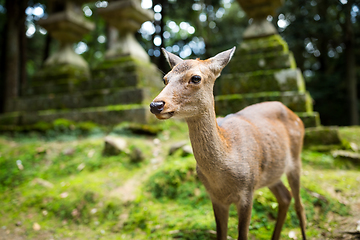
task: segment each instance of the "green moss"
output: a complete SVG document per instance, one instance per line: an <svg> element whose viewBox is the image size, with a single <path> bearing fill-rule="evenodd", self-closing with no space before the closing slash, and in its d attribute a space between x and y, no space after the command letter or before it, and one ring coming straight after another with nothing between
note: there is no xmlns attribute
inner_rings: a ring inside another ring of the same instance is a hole
<svg viewBox="0 0 360 240"><path fill-rule="evenodd" d="M288 53L288 45L282 38L279 34L276 34L265 37L251 39L247 39L242 42L239 47L238 53L236 53L236 55L253 54L267 52Z"/></svg>
<svg viewBox="0 0 360 240"><path fill-rule="evenodd" d="M171 199L180 198L186 198L195 197L194 192L194 183L196 183L197 187L200 187L200 183L196 175L195 168L195 160L191 157L179 159L179 156L175 156L164 165L149 178L147 185L147 190L152 193L155 198L167 198Z"/></svg>
<svg viewBox="0 0 360 240"><path fill-rule="evenodd" d="M50 129L53 128L54 124L53 124L46 122L40 121L36 123L32 126L29 126L28 129L31 130L36 130L40 131L45 132Z"/></svg>
<svg viewBox="0 0 360 240"><path fill-rule="evenodd" d="M134 66L140 62L137 59L133 58L130 56L125 56L123 57L116 58L112 59L107 59L99 64L93 68L93 71L108 69L121 66L127 67L130 66Z"/></svg>
<svg viewBox="0 0 360 240"><path fill-rule="evenodd" d="M296 112L296 114L300 117L304 124L305 128L318 127L320 126L320 120L319 113L317 112L311 112L307 111L309 112Z"/></svg>
<svg viewBox="0 0 360 240"><path fill-rule="evenodd" d="M230 71L234 73L237 72L250 72L260 70L265 70L276 69L278 70L291 68L292 69L297 68L293 66L293 62L292 55L289 53L277 54L279 53L260 53L258 54L248 55L233 57L232 61L229 63Z"/></svg>
<svg viewBox="0 0 360 240"><path fill-rule="evenodd" d="M253 72L241 73L227 74L222 76L219 80L215 82L216 95L221 95L241 93L271 92L278 91L301 91L299 85L303 79L298 79L301 75L298 74L297 70L262 70Z"/></svg>
<svg viewBox="0 0 360 240"><path fill-rule="evenodd" d="M290 92L266 92L246 94L237 94L217 96L215 98L215 107L217 115L225 115L236 112L252 104L258 103L266 101L279 101L286 105L292 110L296 112L306 112L308 111L306 103L307 99L306 93L302 93L294 92L288 91Z"/></svg>
<svg viewBox="0 0 360 240"><path fill-rule="evenodd" d="M66 79L70 79L75 80L75 82L87 80L90 78L90 74L87 69L82 68L72 65L65 64L61 64L59 65L53 65L49 67L45 67L41 70L37 72L34 76L32 80L34 83L37 82L48 82L50 78L50 80Z"/></svg>
<svg viewBox="0 0 360 240"><path fill-rule="evenodd" d="M348 127L343 127L339 128L339 134L341 138L341 139L345 140L350 143L355 143L360 149L360 127L358 126L352 126Z"/></svg>
<svg viewBox="0 0 360 240"><path fill-rule="evenodd" d="M290 68L292 69L296 69L297 67L295 59L292 52L289 53Z"/></svg>
<svg viewBox="0 0 360 240"><path fill-rule="evenodd" d="M16 125L20 122L20 118L21 114L20 112L12 112L8 113L4 113L0 114L0 126L5 125Z"/></svg>

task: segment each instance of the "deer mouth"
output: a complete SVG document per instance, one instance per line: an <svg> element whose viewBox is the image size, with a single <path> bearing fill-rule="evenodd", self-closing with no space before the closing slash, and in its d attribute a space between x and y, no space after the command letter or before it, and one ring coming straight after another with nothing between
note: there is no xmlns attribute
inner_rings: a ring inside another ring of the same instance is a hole
<svg viewBox="0 0 360 240"><path fill-rule="evenodd" d="M156 114L155 115L158 119L163 120L171 118L173 116L175 112L173 111L171 112L167 112Z"/></svg>

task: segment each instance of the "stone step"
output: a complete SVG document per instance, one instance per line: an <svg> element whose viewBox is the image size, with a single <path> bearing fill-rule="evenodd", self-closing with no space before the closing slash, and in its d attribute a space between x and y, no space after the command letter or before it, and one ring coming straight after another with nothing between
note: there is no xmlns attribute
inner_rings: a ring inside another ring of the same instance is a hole
<svg viewBox="0 0 360 240"><path fill-rule="evenodd" d="M98 124L104 125L113 124L117 124L124 121L127 121L144 124L148 124L157 120L149 112L149 107L145 105L116 105L112 106L90 108L65 110L52 110L33 112L22 112L24 113L17 112L0 114L0 130L10 130L17 126L27 126L41 122L51 122L57 119L62 118L78 122L87 121L92 121ZM317 127L320 125L319 114L315 112L308 113L306 112L297 113L304 123L305 127Z"/></svg>
<svg viewBox="0 0 360 240"><path fill-rule="evenodd" d="M0 116L0 130L10 129L15 126L27 126L41 122L51 122L57 119L62 118L77 122L90 121L102 125L114 125L125 121L143 124L148 124L157 119L149 112L149 106L140 104L132 104L130 105L114 105L102 107L95 107L78 109L56 110L49 110L33 112L22 112L2 114Z"/></svg>
<svg viewBox="0 0 360 240"><path fill-rule="evenodd" d="M215 97L215 106L216 114L221 116L225 116L232 113L235 113L250 105L262 102L269 101L279 101L283 103L297 114L302 120L306 128L311 127L316 127L320 126L320 120L319 113L313 112L312 107L310 95L306 92L307 93L289 92L263 92L265 93L249 94L239 94L220 96Z"/></svg>
<svg viewBox="0 0 360 240"><path fill-rule="evenodd" d="M236 53L234 54L237 55L242 56L246 54L253 54L264 53L275 52L278 54L285 53L289 52L288 46L286 42L282 38L279 34L274 34L276 35L271 35L267 37L256 38L248 39L244 39L240 45Z"/></svg>
<svg viewBox="0 0 360 240"><path fill-rule="evenodd" d="M306 112L310 113L313 112L312 105L312 100L308 92L299 93L301 92L287 91L289 92L266 92L247 94L243 94L221 95L215 97L215 109L217 114L223 116L228 114L237 112L246 107L253 104L268 101L279 101L281 102L295 112Z"/></svg>
<svg viewBox="0 0 360 240"><path fill-rule="evenodd" d="M305 92L305 85L304 80L301 73L299 69L286 69L284 70L268 70L242 73L226 74L221 76L215 83L214 92L215 90L215 95L241 94L263 92L286 91L294 91Z"/></svg>
<svg viewBox="0 0 360 240"><path fill-rule="evenodd" d="M320 122L320 116L318 112L295 112L300 118L303 122L305 127L308 128L319 127L321 125Z"/></svg>
<svg viewBox="0 0 360 240"><path fill-rule="evenodd" d="M123 73L116 76L93 79L94 80L78 81L69 81L65 79L60 79L56 81L46 82L44 83L40 82L36 82L30 85L32 86L27 86L22 89L22 95L24 96L45 95L49 94L70 93L75 93L81 91L101 89L116 88L136 87L139 83L139 77L133 73Z"/></svg>
<svg viewBox="0 0 360 240"><path fill-rule="evenodd" d="M13 109L16 111L27 111L27 112L51 109L70 109L102 106L122 104L140 104L144 102L150 102L151 99L150 94L150 90L147 88L116 88L114 89L104 89L73 93L61 94L49 94L45 95L24 97L16 99L9 103L9 109Z"/></svg>
<svg viewBox="0 0 360 240"><path fill-rule="evenodd" d="M101 78L105 77L106 75L103 71L110 67L110 63L107 64L97 67L91 70L91 72L84 73L84 70L79 69L76 67L69 65L62 65L50 67L47 67L37 72L32 79L32 83L37 83L41 84L44 83L53 82L57 83L65 80L71 82L75 82L88 80L90 77L95 75ZM116 72L127 73L135 72L137 67L137 62L135 62L129 57L118 60L120 61L111 61L112 66L116 66L117 71L113 70L113 75L115 71Z"/></svg>
<svg viewBox="0 0 360 240"><path fill-rule="evenodd" d="M55 82L59 80L67 79L67 80L71 82L72 81L76 82L81 81L85 81L89 79L90 77L90 73L88 70L67 64L58 64L60 65L49 66L42 69L35 73L35 74L31 80L31 83L36 83Z"/></svg>
<svg viewBox="0 0 360 240"><path fill-rule="evenodd" d="M234 56L229 64L230 71L233 73L239 73L252 72L262 70L278 70L291 68L292 69L296 69L296 64L292 52L278 54L280 53L276 53L269 52L271 53L266 53L243 55Z"/></svg>

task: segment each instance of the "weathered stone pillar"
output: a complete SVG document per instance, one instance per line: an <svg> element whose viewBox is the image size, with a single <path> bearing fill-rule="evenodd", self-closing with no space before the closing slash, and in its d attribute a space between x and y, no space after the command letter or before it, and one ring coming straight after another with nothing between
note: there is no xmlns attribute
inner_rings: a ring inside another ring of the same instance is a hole
<svg viewBox="0 0 360 240"><path fill-rule="evenodd" d="M151 20L153 15L151 11L142 9L139 1L131 0L109 1L108 7L99 10L109 24L118 30L119 35L109 49L103 62L89 71L87 64L81 57L74 53L71 44L81 39L83 34L92 29L92 24L87 22L82 16L81 9L76 5L82 1L70 1L51 0L60 10L39 23L46 28L53 37L61 42L61 48L47 60L44 69L37 73L31 84L26 90L23 97L14 102L17 112L0 116L0 129L10 129L19 125L28 128L36 127L39 121L52 122L59 118L62 118L77 122L90 121L103 125L114 125L126 121L135 124L148 124L158 120L149 112L149 105L152 100L162 88L162 75L155 65L151 63L145 51L135 39L134 34L144 21Z"/></svg>
<svg viewBox="0 0 360 240"><path fill-rule="evenodd" d="M311 95L306 91L303 77L301 71L296 67L296 63L292 53L288 48L287 44L277 32L275 27L266 19L269 15L274 16L277 8L282 4L283 0L237 0L252 21L243 33L243 41L237 49L232 60L229 65L230 70L230 74L224 74L221 80L217 82L216 89L218 96L216 96L216 110L218 114L223 115L237 111L249 105L260 102L267 101L281 101L300 116L307 127L320 125L318 113L313 112Z"/></svg>
<svg viewBox="0 0 360 240"><path fill-rule="evenodd" d="M149 123L155 120L149 110L149 104L162 87L162 76L156 66L150 62L150 58L135 37L135 32L140 29L143 22L153 20L153 11L142 9L140 0L111 0L106 8L98 8L99 15L104 18L110 27L117 29L118 33L117 36L113 34L109 48L105 54L105 60L92 70L92 83L94 88L99 88L104 84L113 86L112 91L117 91L122 96L127 96L127 101L124 101L119 109L123 108L128 110L127 117L130 121L145 124Z"/></svg>
<svg viewBox="0 0 360 240"><path fill-rule="evenodd" d="M0 116L0 125L25 125L47 120L44 116L48 116L49 111L45 115L43 110L50 110L55 113L58 109L76 108L79 96L71 96L72 93L79 91L78 86L86 86L85 82L90 79L90 71L87 62L79 55L74 52L73 44L82 39L83 35L94 29L94 24L85 19L80 5L88 0L49 0L51 12L47 18L39 20L38 24L45 28L52 37L60 42L58 50L47 59L42 69L35 73L26 86L23 86L21 97L12 100L7 103L13 112L5 116Z"/></svg>
<svg viewBox="0 0 360 240"><path fill-rule="evenodd" d="M60 42L60 48L45 61L45 68L52 68L61 65L66 65L73 66L88 72L89 68L88 64L80 55L76 54L73 48L73 44L81 40L85 34L94 29L94 24L84 18L80 3L88 2L85 0L80 0L72 1L68 0L64 1L56 0L52 0L53 7L55 12L50 14L48 18L39 20L38 24L45 28L53 38Z"/></svg>
<svg viewBox="0 0 360 240"><path fill-rule="evenodd" d="M118 1L113 1L105 8L97 10L101 16L102 16L109 25L116 28L119 32L118 37L114 44L110 46L105 55L105 59L112 59L121 57L126 56L130 56L145 62L149 62L150 60L148 55L139 43L134 36L135 32L139 30L141 26L145 21L149 21L153 19L153 12L149 10L142 9L140 0L122 0Z"/></svg>

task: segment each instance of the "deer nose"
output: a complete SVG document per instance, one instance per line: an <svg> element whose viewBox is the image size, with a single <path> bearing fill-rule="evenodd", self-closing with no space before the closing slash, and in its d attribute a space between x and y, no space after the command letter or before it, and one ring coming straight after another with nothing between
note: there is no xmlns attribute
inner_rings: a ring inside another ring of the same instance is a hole
<svg viewBox="0 0 360 240"><path fill-rule="evenodd" d="M157 102L152 102L150 105L150 109L151 113L155 114L159 114L164 108L165 104L165 102L161 101Z"/></svg>

